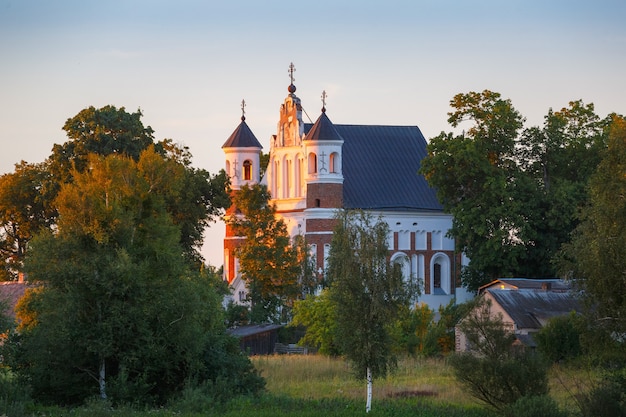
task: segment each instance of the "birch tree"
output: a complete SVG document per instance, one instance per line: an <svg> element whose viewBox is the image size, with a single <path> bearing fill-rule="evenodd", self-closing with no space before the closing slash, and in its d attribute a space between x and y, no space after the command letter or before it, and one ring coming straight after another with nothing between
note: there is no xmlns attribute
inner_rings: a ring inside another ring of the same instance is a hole
<svg viewBox="0 0 626 417"><path fill-rule="evenodd" d="M373 378L384 377L396 364L392 351L391 327L398 311L410 301L411 285L403 280L401 265L390 262L388 247L389 226L380 219L375 220L372 216L362 212L345 212L337 216L338 224L334 231L329 254L327 277L330 287L330 294L336 309L336 341L350 362L357 377L366 379L367 385L366 413L371 410Z"/></svg>

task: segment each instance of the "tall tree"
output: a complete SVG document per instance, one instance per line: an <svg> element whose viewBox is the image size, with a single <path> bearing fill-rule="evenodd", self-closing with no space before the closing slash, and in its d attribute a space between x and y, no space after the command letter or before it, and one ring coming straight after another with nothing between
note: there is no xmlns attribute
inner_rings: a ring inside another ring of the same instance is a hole
<svg viewBox="0 0 626 417"><path fill-rule="evenodd" d="M29 242L40 229L49 227L54 221L54 211L50 204L49 187L49 175L44 164L29 164L23 161L15 166L15 172L0 176L0 259L4 260L0 268L0 280L15 280L18 273L22 271L24 258L27 252Z"/></svg>
<svg viewBox="0 0 626 417"><path fill-rule="evenodd" d="M580 101L571 102L569 107L556 112L550 110L542 127L532 127L521 131L523 119L508 100L503 100L498 93L486 91L480 93L459 94L450 102L454 110L447 121L454 127L465 127L466 122L472 122L468 129L460 135L445 132L431 140L428 146L429 155L422 163L422 172L437 191L444 208L454 216L453 226L449 233L456 238L459 249L466 253L472 262L462 273L463 284L472 291L495 278L506 276L543 277L556 275L552 259L577 223L575 212L587 201L586 182L598 163L600 154L605 147L608 121L599 119L592 104L586 105Z"/></svg>
<svg viewBox="0 0 626 417"><path fill-rule="evenodd" d="M240 270L243 278L247 283L252 310L252 322L282 321L281 312L284 307L292 307L294 301L302 295L303 254L309 253L292 243L284 222L276 217L276 209L270 202L270 194L265 185L256 184L251 186L245 185L236 193L232 203L237 209L237 213L227 220L237 235L245 238L237 249L235 254L239 260Z"/></svg>
<svg viewBox="0 0 626 417"><path fill-rule="evenodd" d="M423 160L421 170L431 185L437 188L438 196L445 209L453 215L453 225L449 233L455 237L459 247L471 260L470 266L463 271L463 281L468 288L474 290L485 282L501 275L515 272L518 266L518 260L524 251L523 238L524 213L516 196L517 188L522 185L516 180L518 170L515 163L515 141L524 119L513 107L510 100L503 100L499 94L486 90L481 93L458 94L450 102L455 111L449 113L448 123L457 128L468 121L472 123L467 131L457 136L444 133L430 140L428 147L428 157Z"/></svg>
<svg viewBox="0 0 626 417"><path fill-rule="evenodd" d="M372 390L373 378L385 376L395 363L392 351L391 327L398 311L409 303L411 294L411 286L404 282L401 265L390 262L388 246L389 227L382 219L375 220L368 214L361 212L344 212L338 216L338 224L334 231L329 254L327 276L330 287L330 295L335 307L337 342L351 363L357 376L367 380L367 393L366 412L371 411Z"/></svg>
<svg viewBox="0 0 626 417"><path fill-rule="evenodd" d="M542 127L532 127L524 130L519 141L517 150L519 163L530 190L527 199L527 225L529 242L525 261L522 266L521 276L555 276L555 270L552 260L562 244L569 241L571 233L579 222L577 214L589 199L587 183L595 170L606 147L608 119L602 120L595 114L593 104L585 105L581 100L569 102L569 107L556 111L549 110Z"/></svg>
<svg viewBox="0 0 626 417"><path fill-rule="evenodd" d="M593 308L589 311L597 320L594 327L602 328L610 333L623 335L626 330L626 248L626 119L620 116L614 115L609 137L608 148L590 181L590 202L582 214L582 222L576 230L570 244L565 246L559 265L563 276L574 278L583 289L582 294Z"/></svg>
<svg viewBox="0 0 626 417"><path fill-rule="evenodd" d="M110 104L99 109L91 106L82 110L75 116L67 120L63 127L69 140L63 144L55 144L50 157L52 173L62 182L69 182L71 173L74 169L81 172L87 168L88 155L93 153L105 156L111 154L125 155L138 161L140 153L149 146L154 144L154 130L149 126L145 127L141 121L142 114L141 109L134 113L127 113L124 107L118 108Z"/></svg>
<svg viewBox="0 0 626 417"><path fill-rule="evenodd" d="M0 192L3 196L0 211L0 223L4 228L4 233L0 233L0 255L5 261L2 268L10 272L8 278L13 278L27 250L27 241L40 226L50 227L56 223L56 212L52 206L52 202L64 183L72 183L74 173L83 173L89 166L90 155L120 155L138 161L142 152L151 147L155 149L152 158L162 160L161 164L153 165L152 180L153 191L164 194L167 210L180 230L180 242L183 247L185 258L199 267L203 261L200 251L205 230L230 203L226 190L228 182L227 176L223 171L214 176L205 170L192 168L189 148L174 144L169 138L155 143L152 128L143 126L141 120L142 112L127 113L123 107L106 106L99 109L90 106L66 121L63 129L67 132L69 140L63 144L54 146L51 154L45 163L34 165L24 163L17 165L15 173L3 176L0 180ZM175 182L181 185L173 188L162 186Z"/></svg>
<svg viewBox="0 0 626 417"><path fill-rule="evenodd" d="M164 401L183 387L186 381L205 372L202 365L209 337L214 337L224 330L219 296L213 284L188 268L179 239L180 230L167 211L165 197L159 189L176 189L185 185L174 176L161 174L176 169L177 163L157 156L152 148L142 152L138 161L117 155L88 157L89 170L72 173L73 181L63 185L55 201L59 214L58 227L35 238L26 266L32 280L46 284L24 304L22 313L30 317L19 335L18 352L12 361L16 372L30 381L39 399L44 401L75 403L95 394L121 401Z"/></svg>

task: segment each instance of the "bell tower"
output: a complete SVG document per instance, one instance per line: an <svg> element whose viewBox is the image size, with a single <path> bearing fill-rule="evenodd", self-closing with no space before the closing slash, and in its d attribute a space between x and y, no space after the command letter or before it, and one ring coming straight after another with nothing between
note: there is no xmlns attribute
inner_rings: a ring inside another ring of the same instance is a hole
<svg viewBox="0 0 626 417"><path fill-rule="evenodd" d="M303 141L307 162L306 189L306 207L304 211L304 216L306 220L306 240L315 250L315 256L317 260L317 270L321 272L325 269L324 263L329 249L336 221L336 211L343 209L343 190L342 151L344 140L326 114L326 94L325 90L322 94L322 105L321 114L306 135Z"/></svg>
<svg viewBox="0 0 626 417"><path fill-rule="evenodd" d="M231 182L231 199L245 185L253 185L260 182L260 155L262 146L245 122L245 101L242 100L241 107L242 111L241 122L222 147L225 157L225 170ZM224 241L224 280L231 284L238 274L238 265L234 253L235 249L239 246L243 238L235 234L227 222ZM225 217L237 216L238 208L232 205L227 211Z"/></svg>

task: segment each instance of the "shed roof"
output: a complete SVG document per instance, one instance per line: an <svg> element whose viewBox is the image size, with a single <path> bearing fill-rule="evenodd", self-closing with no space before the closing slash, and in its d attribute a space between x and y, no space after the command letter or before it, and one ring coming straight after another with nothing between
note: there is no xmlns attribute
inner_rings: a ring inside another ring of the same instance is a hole
<svg viewBox="0 0 626 417"><path fill-rule="evenodd" d="M479 289L479 293L487 289L498 287L504 285L508 288L515 290L522 289L532 289L537 290L548 289L552 291L569 291L571 287L570 283L561 279L555 278L500 278L482 286Z"/></svg>
<svg viewBox="0 0 626 417"><path fill-rule="evenodd" d="M350 125L334 124L335 129L344 141L342 149L343 193L344 208L354 209L406 211L418 210L423 211L442 212L443 209L436 196L436 190L430 187L423 175L419 174L422 159L427 155L425 138L417 126ZM305 124L305 133L311 129L312 124Z"/></svg>
<svg viewBox="0 0 626 417"><path fill-rule="evenodd" d="M511 291L511 290L488 289L487 291L511 318L519 329L539 330L544 325L546 321L554 317L566 315L573 311L582 312L581 302L570 292L560 292L527 290L523 289Z"/></svg>
<svg viewBox="0 0 626 417"><path fill-rule="evenodd" d="M271 324L262 324L258 325L249 325L228 329L229 334L235 337L242 338L275 330L283 326L280 325Z"/></svg>

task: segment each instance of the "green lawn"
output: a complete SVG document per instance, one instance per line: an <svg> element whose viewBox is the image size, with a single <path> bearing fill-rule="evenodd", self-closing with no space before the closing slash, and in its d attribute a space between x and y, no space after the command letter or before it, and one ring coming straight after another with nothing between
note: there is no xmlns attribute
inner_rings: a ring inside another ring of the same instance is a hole
<svg viewBox="0 0 626 417"><path fill-rule="evenodd" d="M55 408L41 408L21 415L48 417L68 416L75 417L136 417L159 416L207 417L218 416L234 417L321 416L343 416L348 417L365 415L365 383L354 379L346 362L340 359L314 355L281 355L277 356L259 356L251 359L266 380L266 393L259 398L241 398L224 405L207 403L200 398L193 398L176 406L142 412L130 409L111 409L96 402L90 406L71 410ZM493 417L494 415L483 408L461 390L444 360L407 358L400 361L395 372L385 379L375 380L372 411L368 416L421 417ZM572 386L580 375L573 375L571 370L554 369L551 376L551 394L565 409L573 409Z"/></svg>

